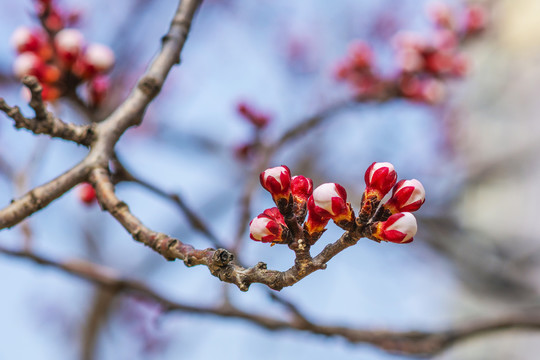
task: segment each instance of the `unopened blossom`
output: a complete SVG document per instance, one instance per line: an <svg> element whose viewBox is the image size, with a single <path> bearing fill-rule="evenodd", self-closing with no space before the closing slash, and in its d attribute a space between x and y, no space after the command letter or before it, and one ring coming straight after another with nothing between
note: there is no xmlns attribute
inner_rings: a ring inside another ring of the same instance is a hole
<svg viewBox="0 0 540 360"><path fill-rule="evenodd" d="M112 50L108 46L101 44L95 43L87 46L82 55L78 59L74 66L73 70L79 77L87 79L92 77L99 73L106 73L112 68L115 62L115 56Z"/></svg>
<svg viewBox="0 0 540 360"><path fill-rule="evenodd" d="M313 183L312 179L306 177L301 175L292 177L291 182L290 189L291 187L291 192L295 201L300 202L307 202L308 198L313 192Z"/></svg>
<svg viewBox="0 0 540 360"><path fill-rule="evenodd" d="M84 44L84 37L80 31L76 29L64 29L57 33L54 39L55 46L57 54L60 60L65 64L69 66L73 64L79 55L82 51Z"/></svg>
<svg viewBox="0 0 540 360"><path fill-rule="evenodd" d="M390 216L386 221L373 224L372 236L376 239L396 243L407 243L412 242L417 230L417 223L414 215L408 212L402 212Z"/></svg>
<svg viewBox="0 0 540 360"><path fill-rule="evenodd" d="M41 29L32 29L25 26L19 27L13 32L10 40L11 44L19 54L26 52L32 52L44 60L48 60L52 54L51 48L47 42L46 36Z"/></svg>
<svg viewBox="0 0 540 360"><path fill-rule="evenodd" d="M288 167L284 165L276 167L267 169L260 174L260 182L263 187L271 194L273 199L277 204L280 200L284 199L288 203L291 192L290 186L291 182L291 175L290 171Z"/></svg>
<svg viewBox="0 0 540 360"><path fill-rule="evenodd" d="M415 179L410 180L400 180L395 186L392 193L392 197L388 200L384 206L387 209L393 214L401 212L412 212L417 210L422 206L425 201L425 190L421 182Z"/></svg>
<svg viewBox="0 0 540 360"><path fill-rule="evenodd" d="M387 162L373 162L368 168L365 173L365 178L366 188L365 193L366 197L373 195L380 201L392 188L396 184L397 175L393 165Z"/></svg>
<svg viewBox="0 0 540 360"><path fill-rule="evenodd" d="M326 183L317 187L314 191L308 203L308 208L310 212L314 212L323 218L330 218L337 223L344 220L348 221L352 221L354 216L351 209L350 204L347 203L347 194L345 189L341 185L334 183Z"/></svg>
<svg viewBox="0 0 540 360"><path fill-rule="evenodd" d="M260 214L250 222L250 238L253 240L265 243L273 243L282 242L288 237L287 228L283 217L277 208L266 209L262 214Z"/></svg>

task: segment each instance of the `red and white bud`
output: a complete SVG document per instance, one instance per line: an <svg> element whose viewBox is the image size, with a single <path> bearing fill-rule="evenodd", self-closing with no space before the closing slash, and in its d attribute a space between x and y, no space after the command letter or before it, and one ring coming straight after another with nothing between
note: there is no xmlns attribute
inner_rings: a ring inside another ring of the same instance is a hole
<svg viewBox="0 0 540 360"><path fill-rule="evenodd" d="M351 206L347 202L347 194L345 189L341 185L334 183L326 183L319 186L314 190L309 202L308 203L308 208L310 212L314 212L322 218L331 218L337 223L344 221L350 222L354 220L354 215Z"/></svg>
<svg viewBox="0 0 540 360"><path fill-rule="evenodd" d="M417 231L417 222L413 214L406 212L402 212L390 216L386 221L373 224L372 235L374 238L379 240L397 243L411 243Z"/></svg>
<svg viewBox="0 0 540 360"><path fill-rule="evenodd" d="M111 69L115 62L115 56L112 50L106 45L94 43L87 46L82 55L79 57L74 65L73 72L82 78L87 79L92 77L99 73L105 73Z"/></svg>
<svg viewBox="0 0 540 360"><path fill-rule="evenodd" d="M380 201L392 188L395 184L397 179L397 174L392 164L387 162L373 162L368 168L365 173L365 177L366 189L364 193L365 197L375 196Z"/></svg>
<svg viewBox="0 0 540 360"><path fill-rule="evenodd" d="M84 56L86 62L91 66L95 68L97 72L106 72L110 70L113 66L115 62L115 57L114 53L111 48L105 45L101 44L94 43L89 45L86 50Z"/></svg>
<svg viewBox="0 0 540 360"><path fill-rule="evenodd" d="M312 179L300 175L292 177L290 186L293 197L295 201L302 203L307 202L308 198L312 195L313 191L313 183Z"/></svg>
<svg viewBox="0 0 540 360"><path fill-rule="evenodd" d="M55 35L54 41L57 53L61 61L68 66L71 66L75 61L81 52L84 46L84 37L80 31L76 29L64 29L59 32Z"/></svg>
<svg viewBox="0 0 540 360"><path fill-rule="evenodd" d="M417 210L422 206L425 201L425 190L421 182L415 179L410 180L400 180L393 189L392 196L386 203L384 207L389 210L393 214L401 212L412 212Z"/></svg>
<svg viewBox="0 0 540 360"><path fill-rule="evenodd" d="M273 199L277 204L279 200L284 199L288 201L291 193L290 186L291 180L291 176L289 168L283 165L276 167L267 169L260 174L260 182L263 187L272 194Z"/></svg>
<svg viewBox="0 0 540 360"><path fill-rule="evenodd" d="M43 72L45 67L45 63L33 52L24 52L16 57L13 66L13 72L16 78L21 79L27 75L31 75L35 76L39 78Z"/></svg>
<svg viewBox="0 0 540 360"><path fill-rule="evenodd" d="M40 33L25 26L21 26L16 29L11 36L10 41L11 45L15 48L18 53L22 53L28 51L37 52L44 42L44 40Z"/></svg>
<svg viewBox="0 0 540 360"><path fill-rule="evenodd" d="M263 213L259 215L250 222L250 238L253 240L265 243L272 243L283 242L287 236L287 228L283 217L277 208L275 206L274 208L266 209Z"/></svg>

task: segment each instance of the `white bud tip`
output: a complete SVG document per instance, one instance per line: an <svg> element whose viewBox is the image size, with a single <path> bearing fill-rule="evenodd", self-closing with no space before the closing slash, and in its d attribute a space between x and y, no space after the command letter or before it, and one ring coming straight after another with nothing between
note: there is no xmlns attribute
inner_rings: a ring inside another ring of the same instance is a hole
<svg viewBox="0 0 540 360"><path fill-rule="evenodd" d="M60 48L65 51L72 52L78 52L82 48L84 41L84 37L80 31L75 29L62 29L55 37L55 44Z"/></svg>
<svg viewBox="0 0 540 360"><path fill-rule="evenodd" d="M266 182L269 177L273 177L280 185L283 185L281 181L281 174L288 172L286 171L288 170L281 166L277 167L276 167L268 169L264 171L264 181Z"/></svg>
<svg viewBox="0 0 540 360"><path fill-rule="evenodd" d="M330 214L335 215L332 210L332 197L340 197L337 191L334 183L324 183L316 188L313 192L313 198L315 205L329 212Z"/></svg>
<svg viewBox="0 0 540 360"><path fill-rule="evenodd" d="M88 46L85 52L85 59L87 63L93 66L100 71L106 71L110 69L114 64L115 60L115 56L112 50L108 46L100 44L95 43Z"/></svg>
<svg viewBox="0 0 540 360"><path fill-rule="evenodd" d="M25 52L17 56L13 64L13 73L17 78L21 79L25 76L30 74L36 67L39 63L40 59L33 53L29 52Z"/></svg>
<svg viewBox="0 0 540 360"><path fill-rule="evenodd" d="M32 31L27 27L21 26L16 29L13 33L11 37L10 42L13 47L17 49L25 44L31 39L32 35Z"/></svg>

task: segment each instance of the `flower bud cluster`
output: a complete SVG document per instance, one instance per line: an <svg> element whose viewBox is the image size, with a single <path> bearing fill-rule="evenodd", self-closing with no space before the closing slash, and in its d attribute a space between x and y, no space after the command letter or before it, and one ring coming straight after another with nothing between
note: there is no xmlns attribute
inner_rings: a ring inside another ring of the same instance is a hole
<svg viewBox="0 0 540 360"><path fill-rule="evenodd" d="M36 1L36 8L45 28L39 28L19 27L12 33L11 42L17 53L13 66L13 74L20 79L28 75L33 75L38 79L43 88L42 96L44 101L54 101L70 90L85 82L87 89L88 101L93 107L101 104L109 87L109 82L105 74L110 71L114 64L115 58L113 51L105 45L96 43L87 43L81 32L73 28L63 28L72 21L68 18L63 18L61 14L51 1Z"/></svg>
<svg viewBox="0 0 540 360"><path fill-rule="evenodd" d="M357 41L352 44L346 58L339 63L336 75L337 79L348 83L353 89L357 95L377 97L382 84L395 83L398 95L410 100L428 103L438 103L444 99L446 91L445 80L465 76L469 66L467 58L461 53L459 47L463 41L485 28L487 15L484 9L476 5L467 7L460 19L445 3L437 2L429 5L428 13L436 28L427 36L412 32L401 32L395 35L392 41L396 51L396 59L397 73L388 80L374 71L373 52L367 44Z"/></svg>
<svg viewBox="0 0 540 360"><path fill-rule="evenodd" d="M407 180L401 180L396 183L397 174L392 164L385 162L375 162L367 168L365 175L366 188L362 196L361 209L357 220L358 224L369 224L372 237L379 240L401 243L411 242L417 231L416 218L410 213L419 209L425 201L425 191L423 186L417 179ZM384 204L380 203L392 189L392 195Z"/></svg>
<svg viewBox="0 0 540 360"><path fill-rule="evenodd" d="M260 175L261 186L270 193L277 207L266 210L250 222L250 237L255 241L290 244L299 239L303 239L312 246L320 237L331 220L344 230L357 233L377 241L386 241L398 243L411 242L417 230L416 218L410 213L419 209L425 200L425 190L418 180L402 180L396 183L397 175L392 164L385 162L371 164L366 171L365 176L366 188L363 195L359 214L356 218L353 208L347 200L347 191L338 183L325 183L315 188L311 179L300 175L292 177L289 168L283 165L265 170ZM391 190L391 197L383 204L380 203Z"/></svg>

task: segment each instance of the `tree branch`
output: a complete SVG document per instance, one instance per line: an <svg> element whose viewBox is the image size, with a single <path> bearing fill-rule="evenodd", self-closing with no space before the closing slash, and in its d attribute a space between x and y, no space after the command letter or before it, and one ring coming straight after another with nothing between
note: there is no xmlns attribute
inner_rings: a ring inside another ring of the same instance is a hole
<svg viewBox="0 0 540 360"><path fill-rule="evenodd" d="M64 122L48 111L41 97L42 88L37 79L33 76L27 76L23 79L23 83L30 89L32 95L30 106L35 110L35 118L28 118L23 115L17 106L13 107L9 106L2 97L0 100L0 111L3 112L15 122L15 127L19 129L24 128L31 131L35 134L46 134L55 138L59 138L77 143L88 147L94 139L94 127L90 125L82 126Z"/></svg>
<svg viewBox="0 0 540 360"><path fill-rule="evenodd" d="M272 331L292 329L327 336L335 336L343 338L349 342L370 344L390 353L412 355L433 356L460 342L479 336L483 336L493 333L512 329L531 330L536 331L540 330L540 317L528 314L524 315L520 314L491 321L478 321L466 326L455 327L447 330L433 332L370 330L342 326L315 324L311 322L299 321L295 318L286 320L241 310L231 305L212 307L204 307L187 304L171 300L161 295L141 282L125 278L112 269L83 260L77 259L62 262L53 260L31 252L13 250L0 246L0 253L19 258L28 259L42 265L46 265L87 280L114 293L121 292L143 296L157 302L162 306L164 311L177 311L191 313L243 319L255 325Z"/></svg>

